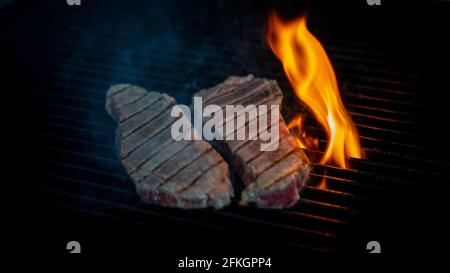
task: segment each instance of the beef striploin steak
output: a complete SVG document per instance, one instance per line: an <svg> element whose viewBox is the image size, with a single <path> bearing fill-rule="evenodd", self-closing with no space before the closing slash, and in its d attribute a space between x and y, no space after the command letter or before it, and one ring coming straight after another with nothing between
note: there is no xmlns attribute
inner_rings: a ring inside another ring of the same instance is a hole
<svg viewBox="0 0 450 273"><path fill-rule="evenodd" d="M171 207L188 208L198 208L213 207L218 209L228 205L233 194L233 190L230 182L228 165L209 143L203 140L184 140L174 141L171 136L171 126L177 119L170 116L172 107L176 103L174 99L166 94L155 92L148 92L142 88L126 84L113 85L107 92L106 110L118 124L116 131L116 140L120 158L127 172L135 184L139 195L144 202Z"/></svg>
<svg viewBox="0 0 450 273"><path fill-rule="evenodd" d="M261 139L251 140L226 140L215 140L211 142L222 154L229 163L231 167L243 181L245 187L241 195L241 204L254 203L259 207L268 208L283 208L292 206L300 199L299 192L305 184L309 171L309 162L305 154L298 146L286 126L283 118L279 114L279 147L272 151L261 151ZM225 111L227 105L267 105L270 110L270 105L281 105L282 99L282 93L276 82L257 78L250 75L246 77L230 77L226 81L211 88L203 90L193 95L202 98L203 105L218 105ZM225 118L224 127L229 122ZM248 120L245 126L249 126L250 122ZM204 118L204 122L208 122L208 118ZM235 125L234 130L240 130ZM270 121L268 127L274 123Z"/></svg>

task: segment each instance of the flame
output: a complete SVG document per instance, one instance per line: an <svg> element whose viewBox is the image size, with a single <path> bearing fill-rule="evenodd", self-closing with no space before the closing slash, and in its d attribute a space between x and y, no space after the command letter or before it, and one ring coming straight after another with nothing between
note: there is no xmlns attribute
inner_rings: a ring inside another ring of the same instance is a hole
<svg viewBox="0 0 450 273"><path fill-rule="evenodd" d="M327 188L327 180L325 176L323 176L321 181L318 185L317 188L321 189L322 190L328 189Z"/></svg>
<svg viewBox="0 0 450 273"><path fill-rule="evenodd" d="M325 152L320 160L320 164L332 164L344 168L349 168L346 157L362 158L363 154L360 145L358 133L340 97L337 81L332 65L324 49L320 43L308 30L306 26L306 20L304 16L289 22L283 21L273 12L269 17L267 39L273 52L282 63L286 75L297 97L304 102L309 110L324 129L327 134L328 142ZM314 148L318 142L307 136L302 116L298 115L289 123L288 128L292 130L297 129L297 144L303 148ZM322 180L321 187L326 187L326 182Z"/></svg>

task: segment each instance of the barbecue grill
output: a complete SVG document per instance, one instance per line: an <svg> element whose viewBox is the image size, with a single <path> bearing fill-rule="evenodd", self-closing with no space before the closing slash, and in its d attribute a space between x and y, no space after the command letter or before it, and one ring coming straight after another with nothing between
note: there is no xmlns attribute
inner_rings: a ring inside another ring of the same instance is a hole
<svg viewBox="0 0 450 273"><path fill-rule="evenodd" d="M416 247L434 246L443 234L439 225L444 207L441 188L449 181L448 136L444 136L446 115L439 110L439 91L430 85L429 69L436 69L441 61L438 56L439 48L427 55L414 30L422 32L426 20L416 21L416 9L430 9L436 13L427 35L433 38L439 27L434 25L449 8L445 3L418 6L411 4L411 13L401 22L395 19L399 8L383 2L381 7L369 6L363 0L331 6L320 2L307 6L309 28L323 44L334 66L345 105L357 127L366 158L350 160L351 170L314 163L310 181L297 205L287 210L265 210L233 204L221 210L210 209L189 211L165 208L141 203L114 150L114 123L104 109L105 93L110 85L127 82L170 94L180 103L188 104L193 93L223 81L227 76L252 74L277 80L285 96L282 113L288 120L303 107L295 99L280 63L271 52L265 39L267 13L275 7L287 16L305 11L305 5L289 4L275 6L269 1L246 2L240 5L223 1L183 3L168 1L159 5L140 1L132 4L121 1L83 1L81 6L67 6L64 0L41 3L17 1L0 10L2 76L0 83L6 99L7 117L13 127L5 132L13 136L10 149L20 160L22 167L14 167L15 173L24 174L21 191L14 193L15 203L24 210L20 221L35 226L37 232L25 231L27 239L40 241L45 249L54 252L63 252L66 242L77 237L90 253L112 253L142 250L166 243L179 250L179 255L190 256L186 251L219 255L211 246L215 244L226 244L237 252L223 251L229 255L253 250L271 255L280 255L275 251L264 252L265 247L282 248L296 254L300 252L367 253L366 242L379 241L384 252L417 252ZM323 177L327 177L327 189L317 188ZM312 159L321 151L307 151ZM319 126L310 128L321 134ZM433 85L439 86L439 79L435 79Z"/></svg>

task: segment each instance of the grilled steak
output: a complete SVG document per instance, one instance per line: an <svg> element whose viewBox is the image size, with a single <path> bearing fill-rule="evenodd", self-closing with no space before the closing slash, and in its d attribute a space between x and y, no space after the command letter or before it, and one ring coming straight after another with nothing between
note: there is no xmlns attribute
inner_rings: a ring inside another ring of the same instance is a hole
<svg viewBox="0 0 450 273"><path fill-rule="evenodd" d="M233 191L229 178L228 165L218 153L205 140L184 140L174 141L171 136L171 125L175 122L176 118L171 117L171 110L176 101L168 95L155 92L148 92L140 87L124 84L112 86L107 93L106 110L118 124L116 131L116 141L122 163L135 185L139 195L144 202L171 207L188 208L197 208L212 207L219 209L229 204Z"/></svg>
<svg viewBox="0 0 450 273"><path fill-rule="evenodd" d="M261 151L261 139L250 140L215 140L211 143L217 148L242 180L245 187L241 195L241 204L254 203L259 207L268 208L283 208L293 206L299 199L299 192L305 184L309 171L309 162L306 156L296 143L295 139L291 136L280 114L279 125L279 147L272 151ZM193 96L202 97L203 105L217 105L224 109L226 105L269 105L281 105L282 99L282 93L275 81L255 78L251 75L245 77L231 77L219 85L198 92ZM244 130L248 131L250 121L247 120ZM269 118L269 122L267 128L274 124ZM229 121L225 119L224 128ZM235 132L240 129L235 127ZM208 120L204 118L204 123Z"/></svg>

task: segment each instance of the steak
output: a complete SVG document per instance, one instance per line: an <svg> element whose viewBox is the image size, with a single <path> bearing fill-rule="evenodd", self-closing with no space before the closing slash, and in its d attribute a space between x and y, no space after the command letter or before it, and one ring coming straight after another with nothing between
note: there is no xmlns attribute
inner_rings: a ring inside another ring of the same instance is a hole
<svg viewBox="0 0 450 273"><path fill-rule="evenodd" d="M111 86L107 93L106 110L118 124L116 131L116 145L118 149L120 159L126 171L136 186L136 190L143 202L178 208L199 208L212 207L219 209L229 204L234 193L230 182L228 165L209 143L203 140L183 140L175 141L171 136L171 125L175 122L176 118L171 117L172 106L176 104L175 100L166 94L155 92L149 92L141 87L125 84Z"/></svg>
<svg viewBox="0 0 450 273"><path fill-rule="evenodd" d="M226 137L222 140L213 140L211 145L218 149L244 184L244 189L241 194L241 204L255 203L257 207L268 208L284 208L292 206L300 199L299 192L305 184L309 171L309 162L305 154L298 146L288 130L283 118L279 114L279 147L271 151L261 151L260 147L261 141L259 137L254 140L230 140ZM250 75L246 77L229 77L226 81L211 88L202 90L195 94L196 97L202 97L203 105L217 105L225 110L227 105L239 105L246 106L251 104L257 106L266 104L270 110L270 105L276 105L280 106L283 98L282 93L276 82L257 78ZM250 121L246 119L245 128L238 128L234 127L234 131L245 129L248 132ZM266 128L270 128L274 123L267 117L270 120ZM230 120L224 120L224 128ZM204 124L209 118L203 118Z"/></svg>

